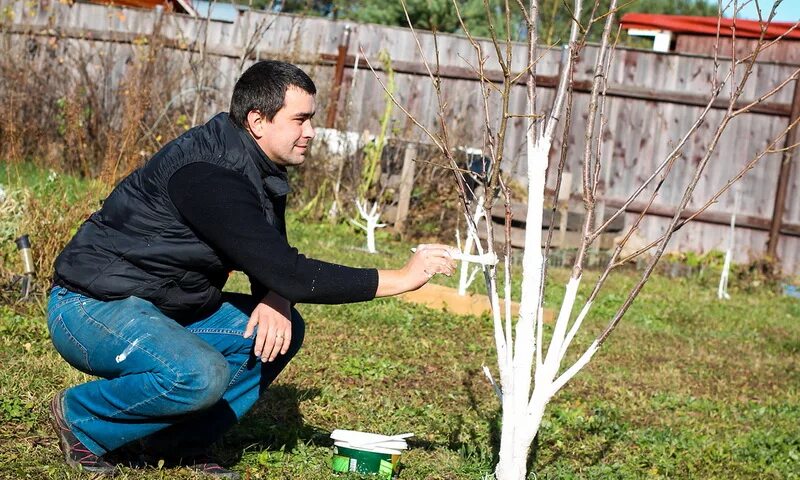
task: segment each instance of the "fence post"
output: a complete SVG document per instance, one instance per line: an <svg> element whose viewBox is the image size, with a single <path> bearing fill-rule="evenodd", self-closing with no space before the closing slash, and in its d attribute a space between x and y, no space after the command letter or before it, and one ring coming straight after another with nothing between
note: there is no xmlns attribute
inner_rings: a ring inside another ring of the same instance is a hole
<svg viewBox="0 0 800 480"><path fill-rule="evenodd" d="M328 128L335 128L335 124L340 94L342 87L345 64L350 36L350 25L345 25L343 37L338 47L338 52L334 75L331 97L329 100L325 126Z"/></svg>
<svg viewBox="0 0 800 480"><path fill-rule="evenodd" d="M793 155L794 151L791 147L797 144L800 137L800 126L794 126L787 135L784 145L787 149L783 152L778 180L771 224L767 245L767 255L772 258L777 258L777 249L780 237L780 231L786 206L786 197L788 189L788 184L791 173ZM790 125L800 117L800 80L796 79L789 121Z"/></svg>
<svg viewBox="0 0 800 480"><path fill-rule="evenodd" d="M405 227L405 222L407 218L409 209L411 194L414 186L415 166L415 158L417 154L416 144L409 142L406 146L401 174L399 194L394 227L397 232L402 233Z"/></svg>

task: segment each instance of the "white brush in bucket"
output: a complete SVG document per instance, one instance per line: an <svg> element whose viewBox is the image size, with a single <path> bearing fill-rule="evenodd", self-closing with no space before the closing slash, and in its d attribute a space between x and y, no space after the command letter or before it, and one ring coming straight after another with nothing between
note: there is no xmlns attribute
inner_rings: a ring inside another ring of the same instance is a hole
<svg viewBox="0 0 800 480"><path fill-rule="evenodd" d="M357 431L336 429L331 434L331 438L336 442L342 442L347 443L354 448L366 447L385 448L400 450L404 450L408 448L405 439L413 437L414 433L406 433L390 436Z"/></svg>

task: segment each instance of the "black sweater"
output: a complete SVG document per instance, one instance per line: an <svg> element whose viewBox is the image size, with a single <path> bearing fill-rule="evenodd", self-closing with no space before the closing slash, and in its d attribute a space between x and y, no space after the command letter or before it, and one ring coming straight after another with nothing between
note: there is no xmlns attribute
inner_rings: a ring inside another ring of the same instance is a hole
<svg viewBox="0 0 800 480"><path fill-rule="evenodd" d="M282 225L274 226L265 223L257 193L251 183L238 173L209 163L200 162L186 165L172 175L168 185L169 197L185 221L195 233L236 268L248 275L253 284L253 294L260 295L271 289L291 302L322 303L347 303L374 299L378 284L378 270L353 268L307 258L288 244L283 227L283 208L276 212Z"/></svg>

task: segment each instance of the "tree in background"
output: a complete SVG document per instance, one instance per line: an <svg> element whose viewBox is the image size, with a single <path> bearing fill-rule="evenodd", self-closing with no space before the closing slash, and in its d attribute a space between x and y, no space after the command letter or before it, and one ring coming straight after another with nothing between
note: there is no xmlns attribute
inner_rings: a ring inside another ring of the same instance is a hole
<svg viewBox="0 0 800 480"><path fill-rule="evenodd" d="M447 33L461 33L458 16L451 0L411 0L405 3L413 26L426 30ZM340 6L339 17L367 23L374 23L407 27L407 20L401 4L398 0L370 0L363 2L336 2ZM490 35L487 15L491 15L493 23L498 30L498 35L505 36L506 25L503 19L505 9L503 0L471 0L461 1L460 10L463 21L476 35L486 37ZM515 11L511 35L516 38L524 34L520 16Z"/></svg>
<svg viewBox="0 0 800 480"><path fill-rule="evenodd" d="M368 0L364 1L346 0L333 1L317 0L254 0L251 4L253 8L296 14L351 20L359 22L405 27L407 23L401 4L398 0ZM424 30L448 33L460 33L458 17L450 0L408 0L407 5L408 13L414 25ZM468 0L462 2L460 7L463 20L480 36L489 36L486 8L483 0ZM505 24L501 21L504 10L503 0L487 0L500 34L505 35ZM519 29L511 34L518 37L524 36L524 29ZM516 18L515 25L522 27L521 18Z"/></svg>

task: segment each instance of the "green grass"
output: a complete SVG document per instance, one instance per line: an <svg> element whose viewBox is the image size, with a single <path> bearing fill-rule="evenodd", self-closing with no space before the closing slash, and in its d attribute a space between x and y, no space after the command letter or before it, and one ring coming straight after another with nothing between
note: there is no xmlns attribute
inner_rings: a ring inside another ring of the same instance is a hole
<svg viewBox="0 0 800 480"><path fill-rule="evenodd" d="M701 281L655 276L594 360L550 403L536 445L533 467L539 479L634 479L641 478L800 479L800 301L766 291L746 293L733 288L731 301L718 302L715 288ZM481 372L481 365L496 366L489 318L457 317L390 298L366 303L337 306L300 305L308 326L304 348L255 408L217 447L218 453L249 479L329 479L330 430L342 428L388 433L414 432L410 450L402 456L401 479L479 479L492 470L498 439L498 402ZM41 304L0 307L0 479L92 478L66 468L47 422L46 403L56 390L90 379L62 361L49 342ZM349 226L289 220L290 239L301 251L313 257L360 266L396 267L402 264L411 245L395 242L384 232L378 240L379 253L371 256L363 250L363 238ZM587 332L575 340L575 357L604 326L636 279L636 272L624 272L612 279L587 322ZM188 470L122 470L117 479L195 478ZM548 307L554 308L563 286L554 285L547 290ZM246 280L235 275L228 287L245 290ZM554 279L566 279L567 271L553 270Z"/></svg>

